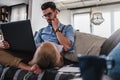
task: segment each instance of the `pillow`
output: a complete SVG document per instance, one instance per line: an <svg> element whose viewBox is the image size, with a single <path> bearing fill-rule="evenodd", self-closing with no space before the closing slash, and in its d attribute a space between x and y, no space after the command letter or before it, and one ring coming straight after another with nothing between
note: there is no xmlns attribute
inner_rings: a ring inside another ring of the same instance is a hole
<svg viewBox="0 0 120 80"><path fill-rule="evenodd" d="M86 33L78 32L80 31L75 31L75 41L74 45L75 53L71 54L69 53L65 54L65 58L69 59L67 60L76 61L74 62L78 61L77 58L78 53L79 54L84 55L97 55L95 56L99 55L100 49L101 51L101 46L106 39L106 38L101 37L94 35Z"/></svg>
<svg viewBox="0 0 120 80"><path fill-rule="evenodd" d="M109 76L115 79L116 80L120 80L120 44L119 42L115 48L113 48L113 50L109 53L108 57L112 58L112 60L113 58L115 62L115 66L110 70L108 70L108 76Z"/></svg>

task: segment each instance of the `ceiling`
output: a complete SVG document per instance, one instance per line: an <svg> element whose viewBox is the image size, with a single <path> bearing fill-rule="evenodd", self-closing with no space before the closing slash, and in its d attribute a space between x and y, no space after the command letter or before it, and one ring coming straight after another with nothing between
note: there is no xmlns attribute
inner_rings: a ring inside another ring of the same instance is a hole
<svg viewBox="0 0 120 80"><path fill-rule="evenodd" d="M79 8L84 8L84 7L87 7L87 6L90 7L90 6L97 6L97 5L107 5L107 4L111 4L111 3L117 4L120 3L120 0L54 0L54 2L57 4L57 6L59 9L68 9L68 8L71 9L71 8L74 9L74 8L78 8L79 7ZM52 0L53 1L53 0Z"/></svg>
<svg viewBox="0 0 120 80"><path fill-rule="evenodd" d="M27 5L29 0L0 0L0 6L12 6L13 5L25 3L26 3Z"/></svg>
<svg viewBox="0 0 120 80"><path fill-rule="evenodd" d="M47 1L54 1L59 9L66 9L70 8L68 9L81 8L86 7L95 6L103 4L105 4L118 3L116 4L120 3L120 0L44 0ZM28 4L29 0L0 0L0 6L5 6L3 5L12 6L13 5L25 3Z"/></svg>

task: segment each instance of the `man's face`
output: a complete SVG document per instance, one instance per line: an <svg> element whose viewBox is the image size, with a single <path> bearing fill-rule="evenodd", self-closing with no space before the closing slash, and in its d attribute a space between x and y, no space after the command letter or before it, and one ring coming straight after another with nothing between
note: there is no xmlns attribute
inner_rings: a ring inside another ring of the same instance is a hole
<svg viewBox="0 0 120 80"><path fill-rule="evenodd" d="M43 14L45 14L43 16L47 21L49 24L52 24L52 20L55 18L56 18L57 13L56 9L54 12L51 8L47 8L46 10L43 10Z"/></svg>

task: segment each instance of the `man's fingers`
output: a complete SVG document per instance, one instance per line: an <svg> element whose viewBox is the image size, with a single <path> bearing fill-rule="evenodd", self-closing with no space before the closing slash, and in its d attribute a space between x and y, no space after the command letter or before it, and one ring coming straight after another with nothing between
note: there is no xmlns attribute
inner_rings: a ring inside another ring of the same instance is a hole
<svg viewBox="0 0 120 80"><path fill-rule="evenodd" d="M5 48L4 44L2 44L2 48Z"/></svg>
<svg viewBox="0 0 120 80"><path fill-rule="evenodd" d="M8 43L4 42L2 44L2 48L6 49L10 47Z"/></svg>
<svg viewBox="0 0 120 80"><path fill-rule="evenodd" d="M9 42L3 41L3 44L2 44L4 48L9 48L10 45L7 43Z"/></svg>

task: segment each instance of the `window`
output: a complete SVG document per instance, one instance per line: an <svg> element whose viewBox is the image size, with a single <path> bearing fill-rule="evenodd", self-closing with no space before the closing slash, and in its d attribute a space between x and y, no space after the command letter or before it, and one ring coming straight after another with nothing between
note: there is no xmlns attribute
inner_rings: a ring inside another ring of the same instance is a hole
<svg viewBox="0 0 120 80"><path fill-rule="evenodd" d="M74 16L74 27L77 31L79 28L80 32L83 32L90 33L90 14L88 13L85 13L81 14L74 14L73 18Z"/></svg>
<svg viewBox="0 0 120 80"><path fill-rule="evenodd" d="M99 36L108 38L113 32L120 28L120 11L104 11L106 12L102 12L103 18L104 18L104 22L102 24L98 25L91 24L90 19L90 13L83 13L75 14L74 13L73 18L74 16L73 21L75 29L79 29L81 33L82 32L94 34Z"/></svg>
<svg viewBox="0 0 120 80"><path fill-rule="evenodd" d="M114 29L115 31L120 28L120 11L115 11L114 14Z"/></svg>
<svg viewBox="0 0 120 80"><path fill-rule="evenodd" d="M27 5L23 5L25 4L21 5L16 5L12 7L11 14L11 21L25 20L27 19Z"/></svg>

